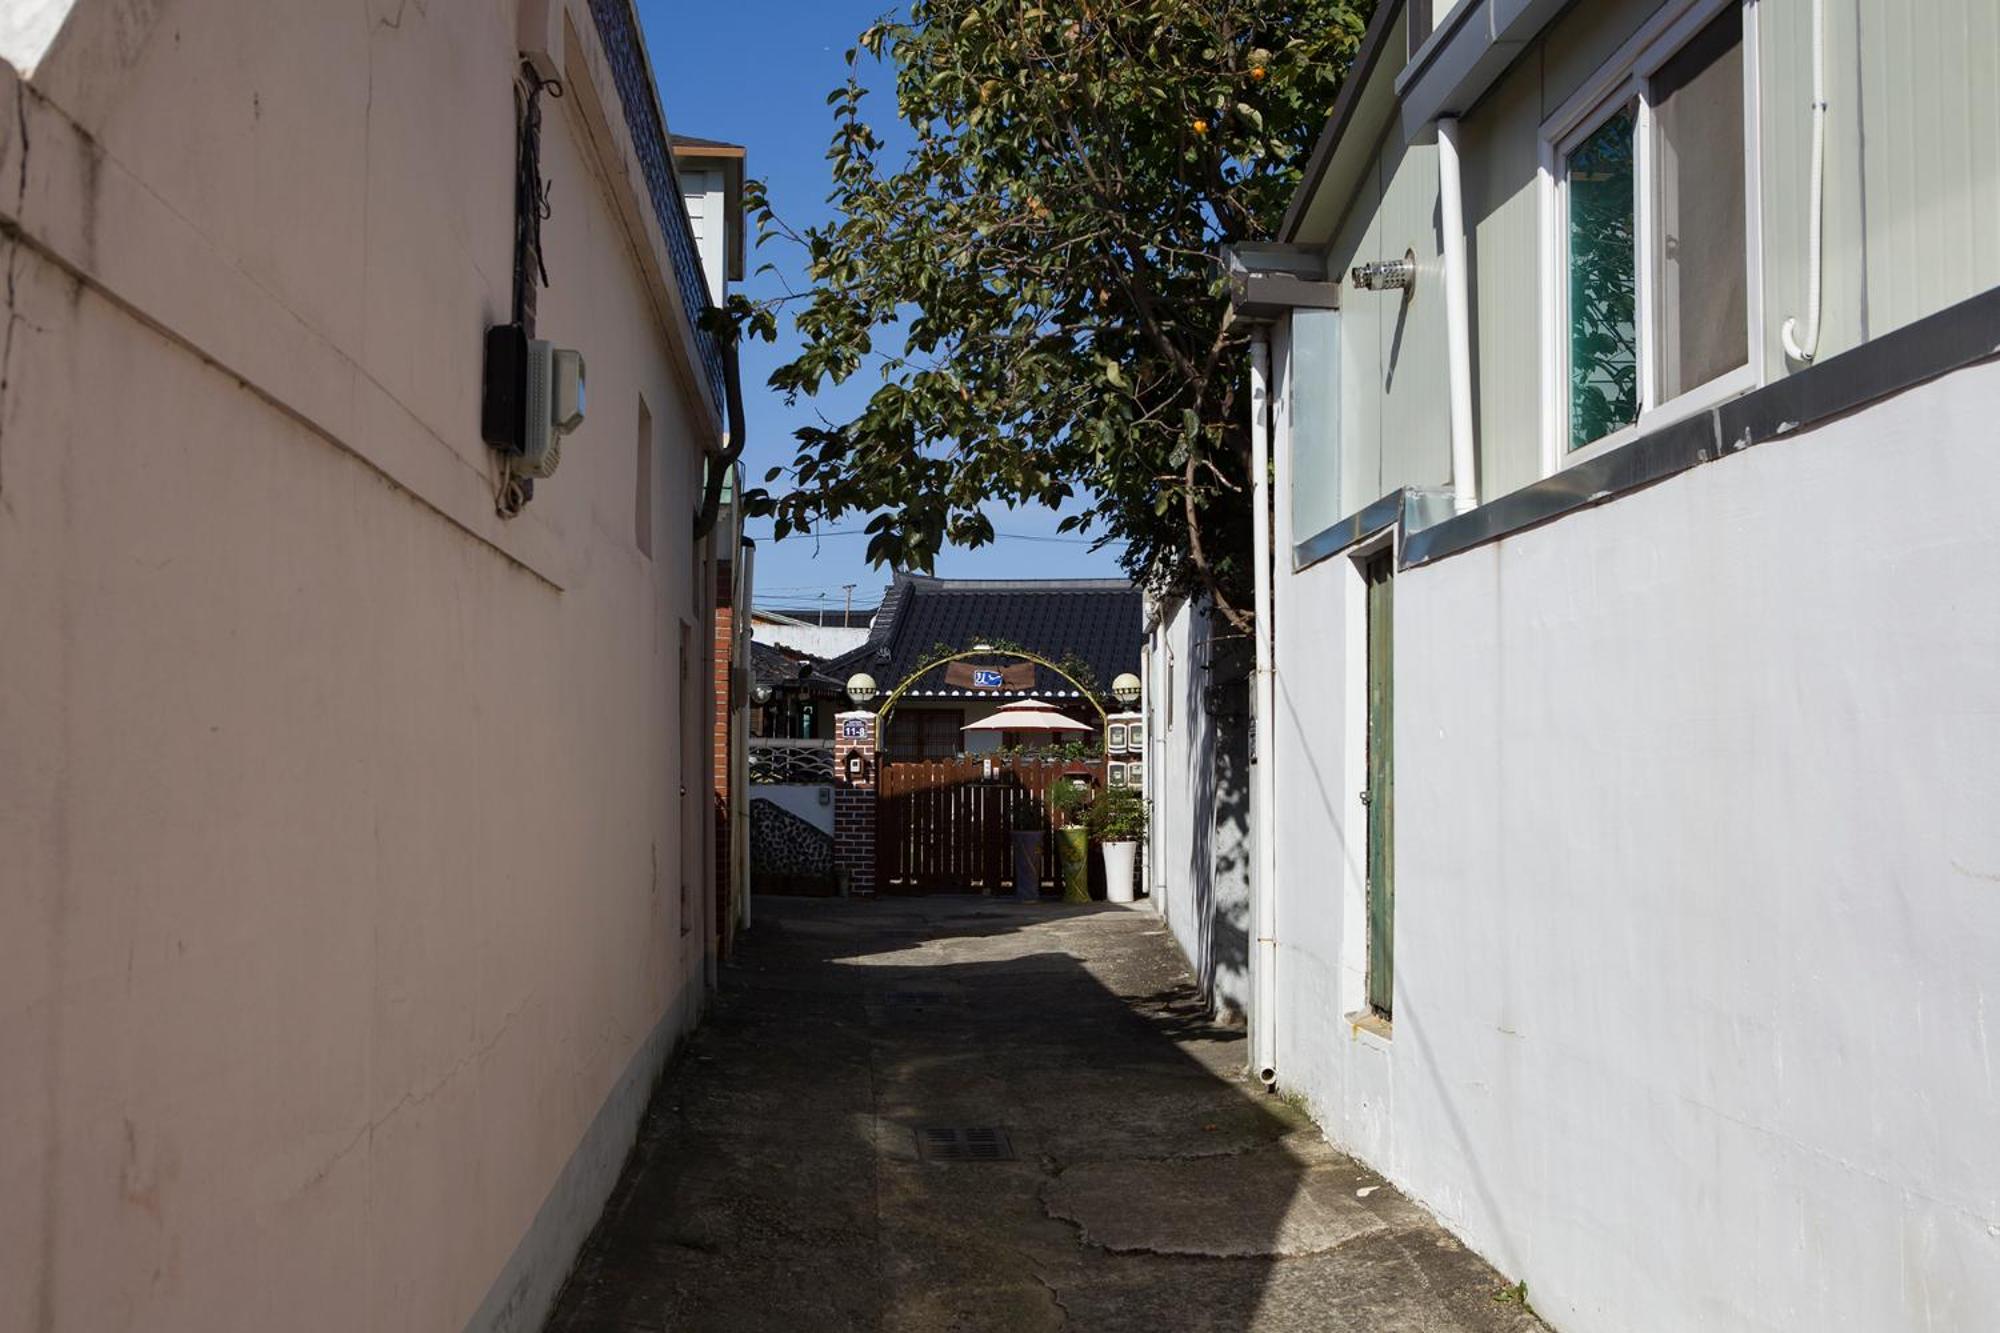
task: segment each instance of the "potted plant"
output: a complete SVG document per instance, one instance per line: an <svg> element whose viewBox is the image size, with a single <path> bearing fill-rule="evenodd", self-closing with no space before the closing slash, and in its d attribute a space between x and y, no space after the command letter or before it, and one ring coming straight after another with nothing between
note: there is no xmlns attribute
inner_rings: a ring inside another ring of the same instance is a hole
<svg viewBox="0 0 2000 1333"><path fill-rule="evenodd" d="M1048 789L1047 802L1055 821L1063 902L1086 903L1090 901L1088 878L1088 831L1083 820L1092 796L1088 783L1064 778L1059 779Z"/></svg>
<svg viewBox="0 0 2000 1333"><path fill-rule="evenodd" d="M1106 790L1092 805L1089 816L1090 830L1100 844L1106 873L1107 899L1115 903L1132 903L1135 898L1135 863L1138 844L1146 837L1149 815L1148 804L1137 790L1127 787L1113 787Z"/></svg>
<svg viewBox="0 0 2000 1333"><path fill-rule="evenodd" d="M1030 793L1023 792L1011 811L1011 835L1014 895L1020 901L1039 901L1045 827L1045 819L1041 806Z"/></svg>

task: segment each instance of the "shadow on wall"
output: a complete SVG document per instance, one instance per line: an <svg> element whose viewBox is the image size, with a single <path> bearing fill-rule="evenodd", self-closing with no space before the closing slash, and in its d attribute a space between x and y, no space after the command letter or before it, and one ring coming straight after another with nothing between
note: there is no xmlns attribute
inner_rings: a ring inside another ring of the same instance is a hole
<svg viewBox="0 0 2000 1333"><path fill-rule="evenodd" d="M1519 1328L1490 1301L1488 1271L1367 1170L1331 1152L1303 1116L1230 1075L1244 1065L1241 1034L1212 1024L1192 986L1160 977L1158 938L1123 909L1030 907L938 898L898 903L763 902L713 1012L651 1107L632 1159L548 1326L556 1333L603 1329L1244 1329L1305 1318L1320 1327ZM1463 1294L1464 1320L1384 1304L1443 1291ZM1339 1265L1357 1263L1367 1280L1340 1280Z"/></svg>
<svg viewBox="0 0 2000 1333"><path fill-rule="evenodd" d="M1193 809L1197 814L1190 842L1190 875L1198 944L1192 960L1200 987L1216 1014L1226 1022L1241 1023L1247 1015L1251 860L1250 799L1251 788L1249 719L1251 654L1247 643L1235 637L1223 637L1215 618L1205 615L1199 626L1209 638L1207 671L1188 672L1188 691L1203 690L1201 698L1187 700L1185 716L1203 718L1204 734L1196 738Z"/></svg>

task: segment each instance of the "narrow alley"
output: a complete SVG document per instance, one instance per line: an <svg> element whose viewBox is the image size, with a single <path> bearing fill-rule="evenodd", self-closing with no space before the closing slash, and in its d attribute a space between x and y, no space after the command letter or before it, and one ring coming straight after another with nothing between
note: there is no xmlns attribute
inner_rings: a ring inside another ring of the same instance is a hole
<svg viewBox="0 0 2000 1333"><path fill-rule="evenodd" d="M1531 1330L1542 1327L1497 1274L1375 1174L1331 1148L1302 1113L1246 1084L1242 1033L1209 1023L1160 921L1146 909L1024 907L982 899L936 897L895 901L764 900L709 1019L694 1035L655 1095L635 1152L548 1325L556 1333L602 1330L1057 1329Z"/></svg>

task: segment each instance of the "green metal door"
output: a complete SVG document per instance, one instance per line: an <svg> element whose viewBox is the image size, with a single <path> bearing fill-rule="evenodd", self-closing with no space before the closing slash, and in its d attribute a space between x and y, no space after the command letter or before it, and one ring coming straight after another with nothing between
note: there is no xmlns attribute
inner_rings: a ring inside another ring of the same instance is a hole
<svg viewBox="0 0 2000 1333"><path fill-rule="evenodd" d="M1363 571L1367 587L1367 717L1366 721L1367 783L1364 795L1367 812L1367 1000L1371 1010L1387 1018L1392 1012L1394 908L1393 850L1394 818L1393 779L1393 648L1391 556L1385 553L1368 561Z"/></svg>

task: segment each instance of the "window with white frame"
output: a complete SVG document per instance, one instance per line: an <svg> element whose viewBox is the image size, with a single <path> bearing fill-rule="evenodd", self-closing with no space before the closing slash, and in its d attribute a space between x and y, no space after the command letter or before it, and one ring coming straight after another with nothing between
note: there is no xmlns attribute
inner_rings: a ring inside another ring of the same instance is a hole
<svg viewBox="0 0 2000 1333"><path fill-rule="evenodd" d="M1745 5L1739 0L1672 6L1545 128L1544 160L1554 207L1551 211L1550 337L1544 345L1551 368L1552 464L1746 389L1754 383L1752 326L1755 277L1752 89L1747 79Z"/></svg>

